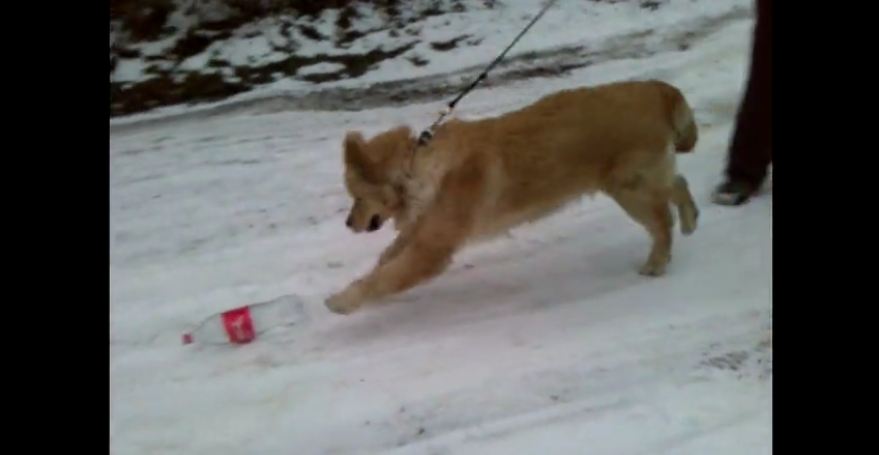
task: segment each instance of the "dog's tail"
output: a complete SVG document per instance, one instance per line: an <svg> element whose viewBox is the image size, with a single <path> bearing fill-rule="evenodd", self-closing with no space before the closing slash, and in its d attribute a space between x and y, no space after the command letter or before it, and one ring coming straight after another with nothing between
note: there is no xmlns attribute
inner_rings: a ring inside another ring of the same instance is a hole
<svg viewBox="0 0 879 455"><path fill-rule="evenodd" d="M698 140L698 128L696 124L692 110L689 105L684 96L676 87L668 86L671 90L670 104L671 108L671 117L674 134L674 142L675 148L678 153L686 153L693 150Z"/></svg>

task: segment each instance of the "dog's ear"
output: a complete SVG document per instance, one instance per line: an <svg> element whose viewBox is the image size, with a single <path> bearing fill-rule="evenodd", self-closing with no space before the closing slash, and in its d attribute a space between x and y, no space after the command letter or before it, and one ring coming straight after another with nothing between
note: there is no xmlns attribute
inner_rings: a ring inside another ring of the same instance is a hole
<svg viewBox="0 0 879 455"><path fill-rule="evenodd" d="M344 149L344 158L346 166L366 180L370 182L376 182L378 177L376 173L376 164L371 160L366 151L366 142L362 134L357 131L351 131L346 134L343 145Z"/></svg>

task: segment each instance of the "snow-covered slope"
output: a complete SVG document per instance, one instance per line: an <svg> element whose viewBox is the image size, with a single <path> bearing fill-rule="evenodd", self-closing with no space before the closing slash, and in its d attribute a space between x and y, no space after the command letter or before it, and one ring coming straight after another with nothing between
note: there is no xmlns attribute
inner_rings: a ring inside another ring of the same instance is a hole
<svg viewBox="0 0 879 455"><path fill-rule="evenodd" d="M690 238L677 237L668 276L648 280L635 272L649 245L647 235L606 197L587 198L546 221L514 230L511 236L463 252L449 272L427 285L347 317L328 313L322 299L368 269L391 236L387 229L370 236L353 236L343 225L349 203L342 187L340 141L347 128L374 132L405 121L419 129L433 121L439 102L347 112L252 111L208 117L193 116L149 128L122 129L111 134L111 452L115 454L321 454L325 453L524 454L767 454L771 452L771 190L742 208L711 206L707 197L719 178L747 64L752 20L733 18L688 48L631 59L613 59L572 71L566 78L534 78L473 92L458 108L461 116L478 117L514 109L560 88L630 78L659 78L680 86L694 106L703 134L695 153L678 159L702 211L699 230ZM180 332L210 313L294 292L307 300L304 323L243 347L180 346Z"/></svg>
<svg viewBox="0 0 879 455"><path fill-rule="evenodd" d="M184 14L183 7L168 19L176 34L153 41L126 44L110 77L116 88L110 105L143 104L133 119L152 116L182 111L162 96L179 90L187 94L175 98L201 102L212 98L219 89L235 95L218 102L223 105L276 97L307 98L298 106L313 109L358 109L364 107L364 98L378 97L384 102L412 98L407 92L395 93L384 90L388 84L399 89L399 83L415 83L429 92L440 92L471 78L508 45L541 8L544 0L489 1L481 0L420 0L403 2L396 16L388 17L382 8L357 3L348 29L337 26L341 11L330 8L317 17L274 16L222 32L199 29L197 19ZM595 63L597 53L612 56L636 55L687 46L689 34L699 35L706 24L750 8L749 0L571 0L557 2L493 74L494 80L527 69L552 74L569 67ZM197 83L187 82L191 76L198 80L211 89L202 93ZM119 123L127 123L132 119L120 116ZM213 102L198 104L205 108L219 103ZM119 47L120 38L111 38Z"/></svg>

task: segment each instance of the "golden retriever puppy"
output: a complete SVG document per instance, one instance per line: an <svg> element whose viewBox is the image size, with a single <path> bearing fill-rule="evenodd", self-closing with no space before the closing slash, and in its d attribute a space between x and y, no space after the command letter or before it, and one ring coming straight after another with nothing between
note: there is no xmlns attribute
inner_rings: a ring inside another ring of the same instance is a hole
<svg viewBox="0 0 879 455"><path fill-rule="evenodd" d="M346 222L353 232L375 231L392 219L399 234L385 250L373 270L325 302L330 310L346 315L366 303L409 289L438 275L448 266L455 252L470 241L498 235L518 225L544 217L585 194L602 192L613 198L629 216L644 227L652 240L652 247L639 273L652 276L663 275L670 260L673 234L672 205L679 213L682 234L690 234L696 229L698 212L685 178L676 172L676 154L693 150L698 134L691 109L679 89L660 81L636 81L567 90L549 95L524 108L496 117L472 121L451 120L438 127L431 142L416 149L417 139L408 127L400 126L367 139L359 132L348 132L343 142L345 184L354 202Z"/></svg>

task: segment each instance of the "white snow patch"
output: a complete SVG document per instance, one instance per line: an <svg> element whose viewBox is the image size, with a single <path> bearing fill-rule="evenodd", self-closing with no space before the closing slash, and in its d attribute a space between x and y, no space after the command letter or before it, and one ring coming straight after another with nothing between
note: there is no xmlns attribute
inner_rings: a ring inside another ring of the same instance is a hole
<svg viewBox="0 0 879 455"><path fill-rule="evenodd" d="M116 69L111 80L115 82L129 82L140 81L148 78L145 70L148 66L144 60L136 59L120 59L117 64Z"/></svg>
<svg viewBox="0 0 879 455"><path fill-rule="evenodd" d="M323 62L325 63L320 63L303 67L297 71L297 75L308 75L330 73L334 73L345 69L345 65L337 63Z"/></svg>

